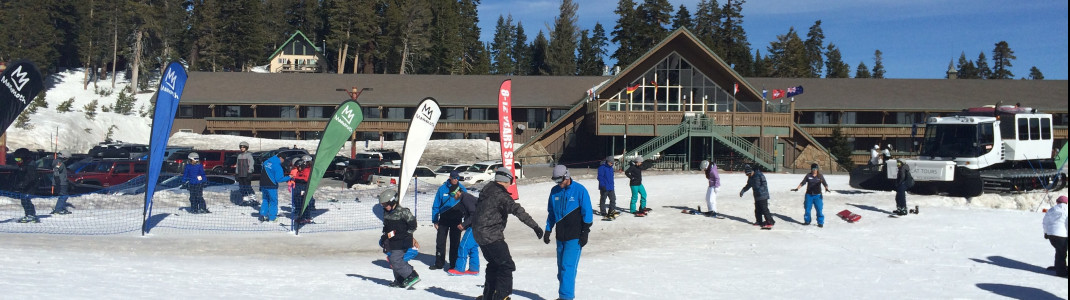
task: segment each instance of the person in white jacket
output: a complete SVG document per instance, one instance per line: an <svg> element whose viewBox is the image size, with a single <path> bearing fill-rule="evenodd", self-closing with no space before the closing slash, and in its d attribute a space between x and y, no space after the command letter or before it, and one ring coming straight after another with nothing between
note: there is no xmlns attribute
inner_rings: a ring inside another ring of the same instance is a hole
<svg viewBox="0 0 1070 300"><path fill-rule="evenodd" d="M1055 206L1048 210L1043 219L1043 225L1046 238L1055 249L1054 270L1057 276L1066 278L1068 273L1067 260L1067 242L1068 224L1067 196L1060 196L1057 200Z"/></svg>

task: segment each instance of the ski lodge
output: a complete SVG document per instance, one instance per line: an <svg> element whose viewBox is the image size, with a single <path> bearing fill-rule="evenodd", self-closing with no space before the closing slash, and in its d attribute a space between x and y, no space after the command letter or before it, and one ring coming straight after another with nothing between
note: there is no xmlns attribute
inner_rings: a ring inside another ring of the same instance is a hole
<svg viewBox="0 0 1070 300"><path fill-rule="evenodd" d="M694 168L700 160L713 156L725 169L751 162L767 170L806 168L815 161L828 170L839 169L829 151L834 131L839 130L853 149L852 160L857 163L867 162L872 145L892 146L894 156L911 156L924 133L927 117L948 116L970 107L1019 104L1053 114L1051 131L1059 147L1067 141L1068 80L849 79L799 78L743 78L687 30L680 29L671 34L631 64L610 76L554 76L335 74L299 72L311 66L274 66L284 58L273 57L271 69L279 73L217 72L190 72L172 131L236 135L280 139L317 139L337 105L357 94L365 118L351 138L356 141L404 139L408 123L420 99L433 96L444 110L432 139L498 139L497 88L504 80L512 79L515 141L524 144L516 150L518 159L532 163L554 160L566 163L595 163L608 155L657 157L660 166L668 168ZM763 92L801 86L805 92L790 98L769 99ZM310 48L316 50L303 36L285 42L280 49ZM319 54L302 52L314 60ZM281 49L275 56L289 54Z"/></svg>

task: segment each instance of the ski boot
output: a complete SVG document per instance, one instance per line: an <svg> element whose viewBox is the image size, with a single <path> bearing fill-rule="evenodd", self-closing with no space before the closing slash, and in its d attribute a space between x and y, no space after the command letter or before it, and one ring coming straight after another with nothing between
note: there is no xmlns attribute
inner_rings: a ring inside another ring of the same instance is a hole
<svg viewBox="0 0 1070 300"><path fill-rule="evenodd" d="M28 215L16 221L19 223L40 223L40 221L38 217L32 215Z"/></svg>
<svg viewBox="0 0 1070 300"><path fill-rule="evenodd" d="M415 270L414 270L412 274L402 282L404 282L403 288L410 288L421 280Z"/></svg>
<svg viewBox="0 0 1070 300"><path fill-rule="evenodd" d="M915 208L909 210L908 212L912 214L918 214L919 212L919 207L917 206L915 206Z"/></svg>

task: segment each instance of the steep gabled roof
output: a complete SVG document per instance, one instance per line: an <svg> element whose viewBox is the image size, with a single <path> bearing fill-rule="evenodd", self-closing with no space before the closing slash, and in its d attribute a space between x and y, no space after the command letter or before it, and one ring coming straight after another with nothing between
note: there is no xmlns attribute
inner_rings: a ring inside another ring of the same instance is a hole
<svg viewBox="0 0 1070 300"><path fill-rule="evenodd" d="M268 57L273 58L277 56L279 52L280 52L296 38L299 37L310 45L317 49L316 52L316 56L321 56L320 53L321 49L315 47L315 44L310 41L300 30L297 30L288 40L279 46L279 47L273 54Z"/></svg>

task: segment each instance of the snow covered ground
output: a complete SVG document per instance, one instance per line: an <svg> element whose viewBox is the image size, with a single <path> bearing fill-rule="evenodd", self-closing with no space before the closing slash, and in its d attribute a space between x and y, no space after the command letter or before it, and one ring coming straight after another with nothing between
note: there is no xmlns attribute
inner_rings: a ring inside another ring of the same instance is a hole
<svg viewBox="0 0 1070 300"><path fill-rule="evenodd" d="M760 231L749 223L753 221L753 198L737 196L746 176L736 173L724 174L718 208L729 218L720 220L679 213L683 207L704 206L705 178L695 172L645 177L652 214L644 219L625 215L612 222L595 221L589 244L584 248L577 282L578 299L818 299L841 298L876 299L982 299L1007 297L1021 299L1067 299L1067 279L1050 275L1044 268L1052 264L1053 248L1042 238L1041 213L1031 211L1050 195L1039 194L1011 197L987 196L969 201L935 196L908 196L909 205L920 205L922 214L898 218L886 217L893 204L894 193L852 190L845 175L828 175L833 192L825 197L826 227L802 226L802 192L790 192L803 177L798 174L768 174L772 195L771 208L779 223L772 231ZM378 230L291 234L284 232L243 233L171 230L142 237L136 233L90 236L27 234L0 234L0 286L4 286L3 298L206 298L251 299L311 298L321 299L469 299L480 293L484 276L453 277L426 268L433 261L434 229L424 221L415 235L421 243L421 255L412 263L423 279L412 291L385 287L392 277L377 244ZM555 248L536 239L530 229L513 219L506 234L518 270L514 275L514 299L557 299ZM520 185L521 202L539 224L545 223L547 195L552 184L544 181ZM862 215L862 221L850 225L834 215L845 208ZM597 182L585 177L576 179L597 197ZM627 207L629 194L618 190L618 206ZM626 179L617 177L617 187L626 186Z"/></svg>

